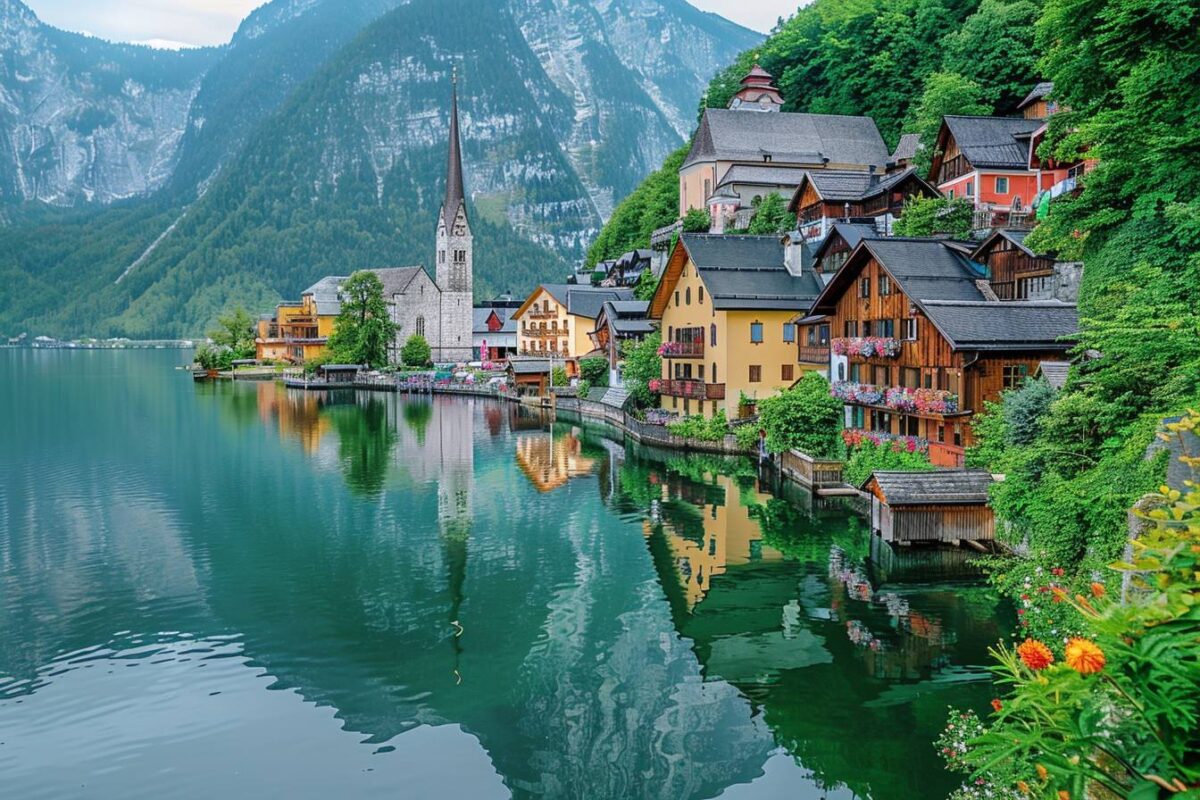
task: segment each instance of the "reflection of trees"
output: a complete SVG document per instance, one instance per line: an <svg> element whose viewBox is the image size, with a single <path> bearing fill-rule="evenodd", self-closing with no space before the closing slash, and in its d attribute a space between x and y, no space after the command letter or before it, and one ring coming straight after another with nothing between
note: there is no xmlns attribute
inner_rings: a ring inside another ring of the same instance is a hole
<svg viewBox="0 0 1200 800"><path fill-rule="evenodd" d="M327 412L339 438L339 457L348 487L355 493L370 496L377 496L381 491L387 475L392 450L396 441L396 433L389 421L385 403L377 398L369 397L364 401L352 405L331 407Z"/></svg>
<svg viewBox="0 0 1200 800"><path fill-rule="evenodd" d="M402 403L402 415L407 425L416 438L418 444L424 445L428 428L433 416L433 402L427 402L417 399L409 399Z"/></svg>

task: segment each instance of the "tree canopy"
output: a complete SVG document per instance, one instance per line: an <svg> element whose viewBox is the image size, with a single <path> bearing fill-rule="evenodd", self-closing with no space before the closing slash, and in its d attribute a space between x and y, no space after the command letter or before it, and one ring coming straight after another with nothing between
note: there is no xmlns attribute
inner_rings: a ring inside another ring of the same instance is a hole
<svg viewBox="0 0 1200 800"><path fill-rule="evenodd" d="M394 340L396 327L391 320L383 294L383 286L378 276L372 271L357 271L341 287L341 309L328 343L329 354L335 361L380 367L387 365L389 344Z"/></svg>

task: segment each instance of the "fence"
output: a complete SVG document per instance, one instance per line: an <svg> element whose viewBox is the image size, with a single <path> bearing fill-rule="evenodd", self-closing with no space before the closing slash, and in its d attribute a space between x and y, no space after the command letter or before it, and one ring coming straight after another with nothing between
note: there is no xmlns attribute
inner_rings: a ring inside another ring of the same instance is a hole
<svg viewBox="0 0 1200 800"><path fill-rule="evenodd" d="M792 449L779 454L778 462L781 473L786 477L812 489L843 486L842 470L843 464L839 461L815 459L800 451Z"/></svg>

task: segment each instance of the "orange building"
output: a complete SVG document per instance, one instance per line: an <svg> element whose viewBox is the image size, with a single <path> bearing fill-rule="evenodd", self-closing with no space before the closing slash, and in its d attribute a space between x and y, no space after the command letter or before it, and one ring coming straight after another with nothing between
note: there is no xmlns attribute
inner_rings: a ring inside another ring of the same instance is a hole
<svg viewBox="0 0 1200 800"><path fill-rule="evenodd" d="M259 320L256 333L256 356L257 360L287 361L298 364L323 354L340 310L340 285L348 278L339 276L327 276L303 292L300 302L287 302L278 304L275 314Z"/></svg>

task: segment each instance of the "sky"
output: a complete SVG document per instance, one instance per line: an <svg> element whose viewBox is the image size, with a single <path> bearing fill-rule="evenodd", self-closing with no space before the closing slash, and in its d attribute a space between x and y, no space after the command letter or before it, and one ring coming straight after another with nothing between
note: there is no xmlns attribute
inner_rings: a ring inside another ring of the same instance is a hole
<svg viewBox="0 0 1200 800"><path fill-rule="evenodd" d="M221 44L229 40L241 20L265 0L24 0L43 21L56 27L90 34L114 41L135 42L161 46L193 46ZM747 27L764 32L768 31L780 16L786 16L795 10L799 0L690 0L698 8L720 14Z"/></svg>

